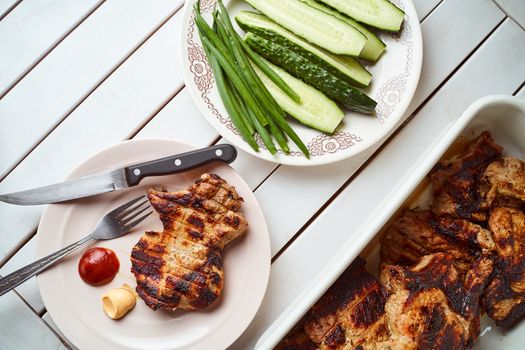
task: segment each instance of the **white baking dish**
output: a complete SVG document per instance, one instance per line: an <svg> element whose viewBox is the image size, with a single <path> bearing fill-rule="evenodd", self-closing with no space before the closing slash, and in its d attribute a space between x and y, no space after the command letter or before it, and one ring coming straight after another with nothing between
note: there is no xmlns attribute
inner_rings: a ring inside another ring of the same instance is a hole
<svg viewBox="0 0 525 350"><path fill-rule="evenodd" d="M470 139L484 130L490 130L497 143L504 147L504 154L514 156L525 160L525 100L509 96L495 95L485 97L475 102L447 129L438 137L428 153L421 156L417 164L407 169L407 173L388 196L369 216L359 230L357 237L363 237L358 241L347 241L327 264L324 269L305 291L298 296L279 316L259 339L256 345L256 349L271 349L278 343L357 256L361 255L367 259L370 272L377 273L379 244L378 234L388 221L400 210L411 206L416 202L424 205L426 201L424 187L426 175L442 156L459 137ZM476 345L475 349L492 349L497 348L515 350L524 348L523 343L525 336L525 321L509 332L503 333L485 317L482 321L482 335ZM416 198L412 195L417 188L419 193Z"/></svg>

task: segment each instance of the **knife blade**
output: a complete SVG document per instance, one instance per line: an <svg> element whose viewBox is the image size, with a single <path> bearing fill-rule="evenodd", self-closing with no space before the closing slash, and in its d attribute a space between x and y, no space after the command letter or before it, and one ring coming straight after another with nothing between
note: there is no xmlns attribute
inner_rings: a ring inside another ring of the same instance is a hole
<svg viewBox="0 0 525 350"><path fill-rule="evenodd" d="M0 195L0 201L18 205L33 205L57 203L123 189L138 185L144 177L168 175L183 172L213 161L222 161L229 164L236 159L237 151L232 145L222 144L175 155L122 168L77 178L63 182L23 191Z"/></svg>

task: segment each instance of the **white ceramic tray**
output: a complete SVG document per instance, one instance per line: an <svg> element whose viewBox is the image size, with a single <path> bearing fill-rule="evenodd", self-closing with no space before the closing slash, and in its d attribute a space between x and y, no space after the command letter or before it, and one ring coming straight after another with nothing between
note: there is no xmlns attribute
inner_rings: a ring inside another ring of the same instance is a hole
<svg viewBox="0 0 525 350"><path fill-rule="evenodd" d="M425 179L427 174L458 137L472 138L484 130L490 130L496 142L504 147L504 154L514 156L525 160L525 100L509 96L495 95L485 97L475 102L448 128L435 138L433 146L429 147L429 153L421 155L419 164L407 168L407 175L402 178L393 191L394 195L389 195L390 200L384 202L373 211L353 237L362 237L359 241L347 241L328 263L318 276L312 279L312 283L288 306L259 339L255 349L271 349L278 343L359 254L368 259L368 268L372 273L377 272L379 244L378 240L374 239L385 225L398 210L410 206L414 201L411 195ZM509 332L502 332L487 319L483 318L481 328L481 336L474 348L479 349L492 349L497 348L514 350L523 349L522 339L525 339L525 322L523 322Z"/></svg>

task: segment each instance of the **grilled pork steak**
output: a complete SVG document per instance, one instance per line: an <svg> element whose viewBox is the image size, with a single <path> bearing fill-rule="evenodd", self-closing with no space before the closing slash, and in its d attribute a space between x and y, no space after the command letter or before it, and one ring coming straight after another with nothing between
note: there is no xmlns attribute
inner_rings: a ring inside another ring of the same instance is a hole
<svg viewBox="0 0 525 350"><path fill-rule="evenodd" d="M525 199L525 163L518 159L510 157L504 157L494 161L488 165L483 174L482 179L482 190L484 186L489 189L484 195L487 203L491 204L492 207L498 207L502 206L518 208L523 208Z"/></svg>
<svg viewBox="0 0 525 350"><path fill-rule="evenodd" d="M411 267L383 264L381 270L381 282L391 294L386 303L385 307L387 324L390 331L390 349L466 349L478 335L480 318L479 300L492 272L492 260L485 258L478 259L472 268L463 279L454 265L452 256L445 254L437 253L425 256L416 265Z"/></svg>
<svg viewBox="0 0 525 350"><path fill-rule="evenodd" d="M273 350L315 350L319 349L317 345L312 341L304 329L305 320L303 318L282 340Z"/></svg>
<svg viewBox="0 0 525 350"><path fill-rule="evenodd" d="M472 263L472 269L461 275L455 266L453 257L447 254L437 253L424 256L413 266L382 264L381 273L381 284L365 270L365 261L358 257L308 312L305 317L281 342L275 349L282 350L322 349L345 350L361 350L462 349L468 348L479 334L480 311L479 300L492 272L492 260L482 256Z"/></svg>
<svg viewBox="0 0 525 350"><path fill-rule="evenodd" d="M471 347L479 333L481 311L485 311L501 327L510 328L525 316L525 163L515 158L507 157L500 158L502 148L494 142L489 132L483 132L462 154L450 160L439 162L430 174L434 197L430 211L408 211L392 222L381 237L381 284L365 271L363 259L357 258L310 310L303 321L283 341L276 349L350 349L354 350L385 349L391 350L424 349L465 349Z"/></svg>
<svg viewBox="0 0 525 350"><path fill-rule="evenodd" d="M497 252L496 265L496 272L493 279L487 288L483 301L483 305L488 314L500 327L510 328L525 316L525 214L514 208L494 208L489 220L489 226L493 234Z"/></svg>
<svg viewBox="0 0 525 350"><path fill-rule="evenodd" d="M388 340L388 332L384 318L384 307L387 297L387 293L377 280L365 270L366 261L358 257L312 308L307 315L304 329L314 343L318 345L320 349L350 349L359 348L366 349L373 348L377 342Z"/></svg>
<svg viewBox="0 0 525 350"><path fill-rule="evenodd" d="M148 197L153 207L158 213L164 228L163 232L146 232L133 248L131 253L132 271L137 281L136 291L151 309L174 309L179 308L187 310L203 309L215 301L220 295L223 285L222 250L228 243L244 234L248 224L240 212L242 201L233 187L217 175L203 174L188 190L173 192L152 189L148 189Z"/></svg>
<svg viewBox="0 0 525 350"><path fill-rule="evenodd" d="M437 216L444 215L462 218L475 221L485 221L487 217L486 214L486 204L479 191L480 176L489 163L501 155L502 147L496 144L489 131L485 131L476 139L471 143L467 150L453 159L439 162L433 169L430 174L430 179L433 186L433 193L434 197L432 205L432 210Z"/></svg>
<svg viewBox="0 0 525 350"><path fill-rule="evenodd" d="M454 258L454 263L463 274L468 271L478 255L492 251L495 246L490 231L478 225L465 220L446 217L436 217L430 211L414 212L408 211L401 217L393 222L386 230L381 239L381 261L393 264L410 265L417 263L422 256L434 253L445 252Z"/></svg>

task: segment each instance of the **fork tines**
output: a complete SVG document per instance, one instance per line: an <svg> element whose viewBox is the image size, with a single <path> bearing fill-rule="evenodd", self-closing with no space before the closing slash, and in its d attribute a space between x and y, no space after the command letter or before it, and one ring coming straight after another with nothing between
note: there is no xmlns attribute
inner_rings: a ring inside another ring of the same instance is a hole
<svg viewBox="0 0 525 350"><path fill-rule="evenodd" d="M122 205L111 212L121 227L125 230L130 230L141 222L153 212L152 210L141 216L137 218L136 217L148 210L150 208L149 201L145 195L142 195ZM130 221L134 219L134 221Z"/></svg>

